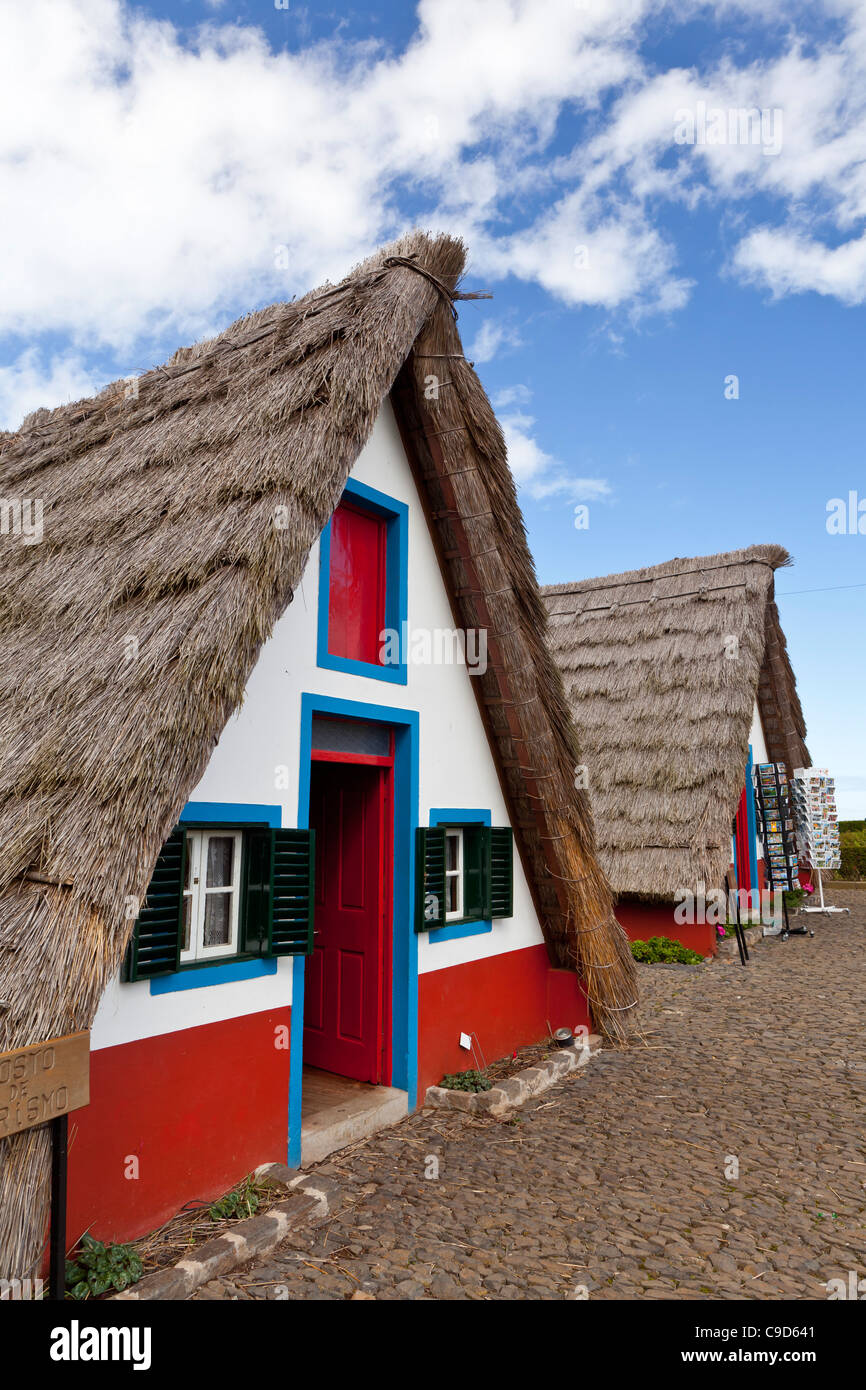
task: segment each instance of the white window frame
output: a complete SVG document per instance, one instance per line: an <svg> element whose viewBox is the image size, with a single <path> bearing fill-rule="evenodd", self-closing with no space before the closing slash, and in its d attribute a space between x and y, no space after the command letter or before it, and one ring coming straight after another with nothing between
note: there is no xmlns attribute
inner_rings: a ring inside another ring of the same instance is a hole
<svg viewBox="0 0 866 1390"><path fill-rule="evenodd" d="M445 900L446 906L445 921L453 921L461 919L464 915L464 833L462 828L456 827L448 827L445 831L446 840L445 869ZM447 866L448 862L447 841L449 837L455 838L457 842L457 868L449 870ZM457 908L450 911L446 909L449 902L448 879L457 878Z"/></svg>
<svg viewBox="0 0 866 1390"><path fill-rule="evenodd" d="M218 959L239 954L238 940L240 913L240 880L243 832L215 828L209 831L188 831L186 837L186 850L190 887L183 889L183 898L191 898L192 906L189 949L180 951L180 963L185 964L198 961ZM227 943L209 947L204 945L204 928L206 899L209 894L231 892L230 936ZM207 888L206 881L208 846L211 838L231 838L234 843L232 863L232 883L221 887Z"/></svg>

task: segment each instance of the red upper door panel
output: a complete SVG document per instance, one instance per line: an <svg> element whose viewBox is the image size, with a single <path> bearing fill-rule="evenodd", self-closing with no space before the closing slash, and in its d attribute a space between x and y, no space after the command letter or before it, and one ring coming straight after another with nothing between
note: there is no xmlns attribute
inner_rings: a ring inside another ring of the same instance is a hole
<svg viewBox="0 0 866 1390"><path fill-rule="evenodd" d="M328 650L331 655L380 665L380 634L386 625L386 572L387 520L342 501L331 520Z"/></svg>

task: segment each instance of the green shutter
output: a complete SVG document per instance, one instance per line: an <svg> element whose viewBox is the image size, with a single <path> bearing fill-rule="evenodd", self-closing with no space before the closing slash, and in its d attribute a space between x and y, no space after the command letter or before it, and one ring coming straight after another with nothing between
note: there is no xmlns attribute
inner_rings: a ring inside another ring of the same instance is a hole
<svg viewBox="0 0 866 1390"><path fill-rule="evenodd" d="M175 972L179 967L186 839L184 831L178 828L173 831L161 849L143 905L136 920L124 963L123 978L128 981L137 981Z"/></svg>
<svg viewBox="0 0 866 1390"><path fill-rule="evenodd" d="M245 833L243 854L244 860L242 910L242 929L240 949L250 954L266 954L268 950L269 936L272 869L272 839L270 830L255 830Z"/></svg>
<svg viewBox="0 0 866 1390"><path fill-rule="evenodd" d="M266 954L277 956L313 954L315 878L315 832L311 829L276 829L271 832L272 858L272 874L271 907Z"/></svg>
<svg viewBox="0 0 866 1390"><path fill-rule="evenodd" d="M419 827L416 832L416 917L415 928L418 932L443 927L445 922L445 829Z"/></svg>
<svg viewBox="0 0 866 1390"><path fill-rule="evenodd" d="M489 907L489 915L492 919L512 917L513 913L513 833L509 827L492 827L489 832L489 843L490 847L488 881Z"/></svg>
<svg viewBox="0 0 866 1390"><path fill-rule="evenodd" d="M488 862L489 857L487 828L481 825L463 825L463 855L464 859L463 880L463 918L467 921L477 921L485 918L487 902Z"/></svg>

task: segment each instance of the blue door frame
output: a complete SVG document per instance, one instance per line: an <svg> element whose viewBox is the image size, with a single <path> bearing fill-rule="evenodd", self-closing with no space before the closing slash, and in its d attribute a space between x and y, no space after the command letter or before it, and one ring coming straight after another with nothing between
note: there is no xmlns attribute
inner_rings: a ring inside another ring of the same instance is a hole
<svg viewBox="0 0 866 1390"><path fill-rule="evenodd" d="M419 810L419 716L417 711L305 693L301 697L299 789L297 828L309 827L312 724L314 713L386 723L395 733L393 856L392 1007L391 1030L392 1086L408 1092L410 1111L417 1102L418 966L418 942L413 923L415 836ZM296 956L293 963L288 1140L288 1165L297 1168L301 1161L301 1107L302 1101L305 956Z"/></svg>

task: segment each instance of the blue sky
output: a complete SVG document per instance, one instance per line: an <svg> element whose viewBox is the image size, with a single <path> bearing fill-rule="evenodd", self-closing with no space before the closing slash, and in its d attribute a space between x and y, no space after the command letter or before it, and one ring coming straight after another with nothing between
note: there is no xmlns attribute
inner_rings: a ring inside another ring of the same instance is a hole
<svg viewBox="0 0 866 1390"><path fill-rule="evenodd" d="M124 6L117 0L33 0L0 16L0 194L5 208L0 265L0 426L15 429L26 411L88 394L112 378L146 368L246 311L342 274L367 252L415 223L464 235L470 250L469 287L492 290L493 300L460 306L463 337L504 423L541 581L574 579L767 541L785 545L797 565L776 575L779 604L807 719L812 760L836 772L843 814L866 816L866 737L862 715L866 534L827 534L827 502L853 492L866 503L862 386L866 251L866 14L856 0L661 5L650 0L425 0L420 4L317 5L181 1ZM762 109L768 121L759 142L680 143L674 130L703 110ZM574 529L574 505L589 505L589 529ZM738 398L725 399L725 379L738 377Z"/></svg>

